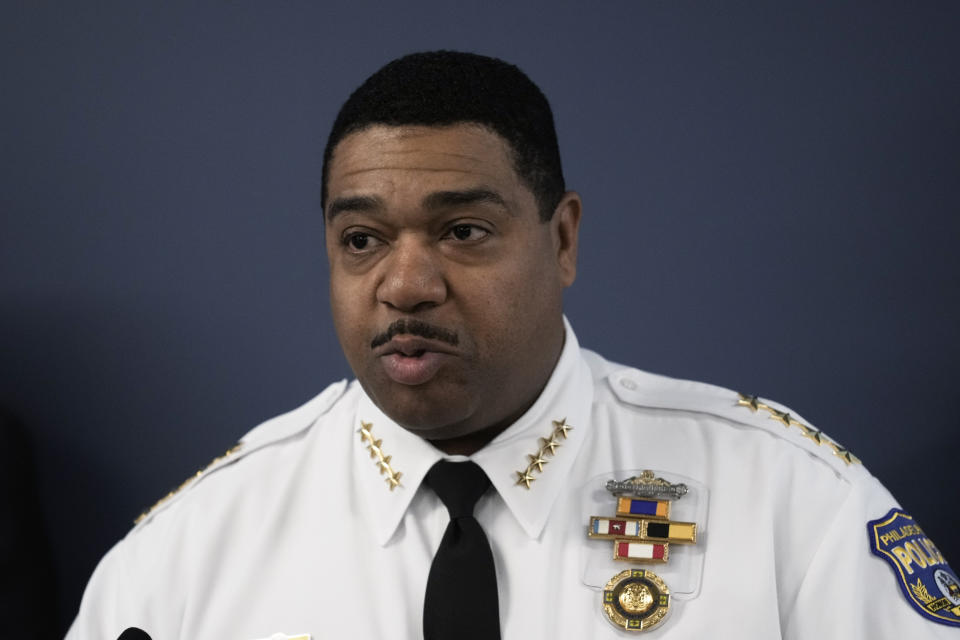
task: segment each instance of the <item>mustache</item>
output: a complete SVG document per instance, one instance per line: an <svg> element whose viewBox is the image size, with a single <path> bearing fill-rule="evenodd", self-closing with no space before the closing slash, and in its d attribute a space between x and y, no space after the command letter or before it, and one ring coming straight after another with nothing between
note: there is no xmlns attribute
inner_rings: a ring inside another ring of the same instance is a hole
<svg viewBox="0 0 960 640"><path fill-rule="evenodd" d="M449 330L414 319L409 320L399 319L390 324L384 332L376 336L371 342L371 350L389 342L395 335L407 334L444 342L456 347L459 343L459 338L456 332Z"/></svg>

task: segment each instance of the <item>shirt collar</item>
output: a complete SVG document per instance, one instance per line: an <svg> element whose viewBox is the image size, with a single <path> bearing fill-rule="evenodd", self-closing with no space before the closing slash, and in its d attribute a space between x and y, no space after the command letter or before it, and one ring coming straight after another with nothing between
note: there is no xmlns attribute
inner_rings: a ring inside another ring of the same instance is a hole
<svg viewBox="0 0 960 640"><path fill-rule="evenodd" d="M510 511L530 538L538 538L585 438L593 393L592 379L588 365L582 359L578 342L568 321L564 316L565 343L558 362L540 396L525 414L481 450L470 456L484 471ZM383 546L391 539L428 470L441 458L462 459L462 456L447 456L426 441L399 426L382 412L366 394L362 393L354 421L354 477L362 499L368 507L377 540Z"/></svg>

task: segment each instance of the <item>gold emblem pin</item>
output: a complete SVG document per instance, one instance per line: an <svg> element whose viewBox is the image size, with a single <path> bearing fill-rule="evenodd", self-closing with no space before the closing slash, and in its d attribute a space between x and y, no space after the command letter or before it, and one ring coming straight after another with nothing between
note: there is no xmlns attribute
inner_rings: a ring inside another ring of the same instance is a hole
<svg viewBox="0 0 960 640"><path fill-rule="evenodd" d="M606 583L603 593L603 608L609 620L615 625L628 631L644 631L652 629L662 622L670 608L670 591L661 578L649 570L627 569L617 574Z"/></svg>

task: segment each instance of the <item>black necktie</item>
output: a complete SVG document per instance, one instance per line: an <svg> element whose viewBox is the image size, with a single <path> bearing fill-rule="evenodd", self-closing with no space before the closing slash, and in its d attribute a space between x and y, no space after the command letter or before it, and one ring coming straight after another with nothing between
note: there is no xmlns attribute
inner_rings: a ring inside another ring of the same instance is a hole
<svg viewBox="0 0 960 640"><path fill-rule="evenodd" d="M452 462L441 459L428 472L424 481L439 497L448 510L450 520L430 568L425 597L423 626L425 640L499 640L500 634L497 584L493 558L487 537L473 514L475 503L491 484L481 468L473 462Z"/></svg>

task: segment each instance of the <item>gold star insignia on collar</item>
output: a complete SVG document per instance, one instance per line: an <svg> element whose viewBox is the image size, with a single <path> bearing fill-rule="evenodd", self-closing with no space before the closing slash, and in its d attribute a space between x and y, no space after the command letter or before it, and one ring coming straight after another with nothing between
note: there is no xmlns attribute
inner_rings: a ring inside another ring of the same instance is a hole
<svg viewBox="0 0 960 640"><path fill-rule="evenodd" d="M365 441L369 438L372 442L372 436L369 429L372 429L372 424L361 421L361 427L358 431L361 435L361 440Z"/></svg>
<svg viewBox="0 0 960 640"><path fill-rule="evenodd" d="M546 453L548 450L550 455L555 455L557 447L561 446L560 443L556 442L554 435L551 435L549 439L547 438L540 438L539 441L541 445L541 452Z"/></svg>
<svg viewBox="0 0 960 640"><path fill-rule="evenodd" d="M539 472L543 473L543 465L547 464L548 462L539 452L535 455L529 455L527 456L530 462L530 466L535 467Z"/></svg>
<svg viewBox="0 0 960 640"><path fill-rule="evenodd" d="M386 480L389 486L391 491L396 487L400 486L400 479L403 473L399 472L395 472L387 477Z"/></svg>
<svg viewBox="0 0 960 640"><path fill-rule="evenodd" d="M555 456L557 448L561 446L559 438L567 439L569 431L573 430L573 426L566 424L566 418L558 420L552 420L553 429L548 438L539 438L539 448L535 454L527 456L529 463L524 471L516 471L517 485L522 485L529 490L531 483L536 479L533 472L543 473L543 466L548 463L547 456Z"/></svg>
<svg viewBox="0 0 960 640"><path fill-rule="evenodd" d="M522 472L520 471L515 472L518 477L516 484L519 485L523 485L529 490L531 483L535 481L535 477L532 475L531 471L528 466L527 470Z"/></svg>
<svg viewBox="0 0 960 640"><path fill-rule="evenodd" d="M382 439L374 439L371 432L373 424L361 421L361 428L357 430L361 437L361 442L366 443L371 458L375 459L381 475L387 473L386 481L391 491L401 485L400 480L402 473L393 469L391 462L392 457L388 455L384 455L382 448Z"/></svg>

